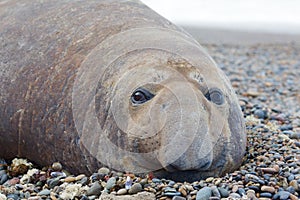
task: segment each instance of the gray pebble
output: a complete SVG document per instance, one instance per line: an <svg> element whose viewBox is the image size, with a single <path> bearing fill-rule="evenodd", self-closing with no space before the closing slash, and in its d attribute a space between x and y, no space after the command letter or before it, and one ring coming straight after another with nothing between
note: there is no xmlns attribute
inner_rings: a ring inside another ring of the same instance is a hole
<svg viewBox="0 0 300 200"><path fill-rule="evenodd" d="M51 189L58 185L59 185L60 181L60 177L58 177L56 178L50 179L47 181L49 186Z"/></svg>
<svg viewBox="0 0 300 200"><path fill-rule="evenodd" d="M164 192L167 193L167 192L172 193L176 193L177 191L175 188L167 187L165 189L164 187Z"/></svg>
<svg viewBox="0 0 300 200"><path fill-rule="evenodd" d="M168 184L168 186L172 187L176 184L175 183L174 181L170 181Z"/></svg>
<svg viewBox="0 0 300 200"><path fill-rule="evenodd" d="M161 183L161 180L156 178L153 178L152 181L154 183Z"/></svg>
<svg viewBox="0 0 300 200"><path fill-rule="evenodd" d="M244 189L242 188L238 188L238 192L241 196L246 195L246 193Z"/></svg>
<svg viewBox="0 0 300 200"><path fill-rule="evenodd" d="M212 193L214 197L218 197L221 198L221 195L217 187L215 186L211 186Z"/></svg>
<svg viewBox="0 0 300 200"><path fill-rule="evenodd" d="M219 187L218 188L218 189L222 198L226 198L229 197L229 193L227 189Z"/></svg>
<svg viewBox="0 0 300 200"><path fill-rule="evenodd" d="M98 172L99 174L103 174L107 175L111 172L110 171L108 168L104 167L103 167L99 169Z"/></svg>
<svg viewBox="0 0 300 200"><path fill-rule="evenodd" d="M129 189L128 193L131 194L135 194L143 190L142 185L139 183L134 183L130 189Z"/></svg>
<svg viewBox="0 0 300 200"><path fill-rule="evenodd" d="M212 192L210 187L204 187L198 191L196 195L196 200L209 200L209 198L210 198L212 194L211 194Z"/></svg>
<svg viewBox="0 0 300 200"><path fill-rule="evenodd" d="M267 118L267 114L266 111L259 109L257 110L255 110L253 114L254 114L255 117L259 119L263 119Z"/></svg>
<svg viewBox="0 0 300 200"><path fill-rule="evenodd" d="M231 198L236 199L234 198L239 199L242 197L237 193L231 193L229 196L229 198Z"/></svg>
<svg viewBox="0 0 300 200"><path fill-rule="evenodd" d="M0 185L4 184L8 179L8 175L6 173L0 176Z"/></svg>
<svg viewBox="0 0 300 200"><path fill-rule="evenodd" d="M101 193L101 186L98 182L94 182L91 187L87 190L86 195L89 196L96 195L94 196L99 196Z"/></svg>
<svg viewBox="0 0 300 200"><path fill-rule="evenodd" d="M290 193L294 194L295 192L295 188L291 186L290 186L286 188L286 192L287 191Z"/></svg>
<svg viewBox="0 0 300 200"><path fill-rule="evenodd" d="M179 192L167 192L163 194L166 196L171 197L175 196L179 196L182 194Z"/></svg>
<svg viewBox="0 0 300 200"><path fill-rule="evenodd" d="M290 193L286 191L280 191L276 194L278 195L280 200L285 200L289 199Z"/></svg>
<svg viewBox="0 0 300 200"><path fill-rule="evenodd" d="M46 196L50 195L50 193L51 191L47 189L45 189L41 191L37 194L40 196Z"/></svg>
<svg viewBox="0 0 300 200"><path fill-rule="evenodd" d="M291 139L300 139L300 133L294 133L289 136Z"/></svg>
<svg viewBox="0 0 300 200"><path fill-rule="evenodd" d="M116 178L115 177L111 177L111 179L110 177L106 184L105 188L108 190L110 190L115 186L116 182Z"/></svg>
<svg viewBox="0 0 300 200"><path fill-rule="evenodd" d="M20 199L18 195L14 194L8 194L7 197L7 199L18 200Z"/></svg>

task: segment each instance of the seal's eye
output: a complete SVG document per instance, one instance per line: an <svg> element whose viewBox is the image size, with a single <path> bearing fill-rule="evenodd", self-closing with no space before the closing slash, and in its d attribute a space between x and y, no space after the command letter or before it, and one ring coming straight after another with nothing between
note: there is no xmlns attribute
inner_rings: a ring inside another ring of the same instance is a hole
<svg viewBox="0 0 300 200"><path fill-rule="evenodd" d="M147 90L142 88L139 88L135 90L131 96L131 99L132 103L137 104L142 104L149 100L153 98L155 96L152 93Z"/></svg>
<svg viewBox="0 0 300 200"><path fill-rule="evenodd" d="M222 105L224 102L224 96L221 90L216 88L213 88L209 90L205 95L206 98L210 101L218 105Z"/></svg>

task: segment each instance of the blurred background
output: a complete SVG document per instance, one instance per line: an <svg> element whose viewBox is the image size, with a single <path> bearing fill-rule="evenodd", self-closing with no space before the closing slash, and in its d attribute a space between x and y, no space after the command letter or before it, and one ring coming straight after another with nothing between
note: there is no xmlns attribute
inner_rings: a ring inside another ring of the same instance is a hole
<svg viewBox="0 0 300 200"><path fill-rule="evenodd" d="M300 43L300 0L183 0L141 0L147 5L160 14L174 23L183 27L197 39L204 42L241 43L295 42Z"/></svg>

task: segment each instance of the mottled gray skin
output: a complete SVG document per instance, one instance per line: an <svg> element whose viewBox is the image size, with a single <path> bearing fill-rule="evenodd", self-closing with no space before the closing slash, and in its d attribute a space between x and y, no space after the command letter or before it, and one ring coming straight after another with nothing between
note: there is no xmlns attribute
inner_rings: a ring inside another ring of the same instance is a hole
<svg viewBox="0 0 300 200"><path fill-rule="evenodd" d="M0 157L10 159L17 156L27 158L39 165L49 165L53 162L60 161L66 169L74 173L91 173L104 164L99 161L98 153L102 148L109 152L109 146L100 146L94 143L100 136L93 136L92 130L87 141L78 132L78 127L76 127L72 105L74 98L73 90L78 71L82 70L87 73L93 74L93 66L101 66L102 58L96 57L103 47L102 42L110 37L127 30L151 27L151 31L157 29L170 30L170 39L174 30L193 46L201 48L189 35L138 1L114 0L88 0L90 1L72 0L9 0L0 2ZM137 153L146 153L151 152L169 143L174 133L179 134L181 130L197 132L190 144L173 163L166 162L168 154L161 150L146 159L157 167L155 175L181 180L193 180L211 176L218 176L235 169L240 165L245 150L246 140L243 119L236 97L226 77L202 49L199 54L194 56L202 61L193 65L176 53L152 48L133 51L114 60L106 70L96 88L95 107L98 121L110 140L124 150ZM112 113L112 100L124 93L124 98L115 100L120 107L120 114L127 111L131 114L122 118L127 130L140 131L134 129L133 120L145 125L149 122L144 115L156 105L155 118L151 123L160 128L154 136L144 139L127 137L126 133L117 126ZM133 106L129 103L131 94L136 88L125 85L134 81L135 85L153 74L152 83L140 85L151 91L156 96L146 104L139 106ZM208 100L205 95L210 88L219 88L224 94L225 103L219 106ZM193 89L195 101L178 104L178 98L184 97L188 100L189 94L177 73L185 78ZM182 116L190 122L195 121L196 126L175 128L180 121L178 106L191 114ZM137 68L133 81L128 75L128 81L123 81L123 76L131 69ZM159 32L143 40L150 42L160 36ZM224 123L220 129L213 121L220 118ZM160 85L165 85L179 92L174 94ZM205 152L199 148L206 145L213 150ZM119 47L113 45L108 47L111 52L117 51ZM83 80L83 88L92 84L87 80ZM115 158L114 162L125 163L126 161ZM181 50L189 55L190 48ZM141 66L146 68L141 72L137 69ZM191 107L195 102L200 108ZM106 155L113 160L115 155ZM165 125L159 124L166 118ZM122 41L129 41L134 39L126 38ZM200 118L199 128L196 123ZM175 150L180 151L180 144ZM167 113L163 117L160 112ZM201 117L195 119L194 114ZM220 116L213 116L217 112Z"/></svg>

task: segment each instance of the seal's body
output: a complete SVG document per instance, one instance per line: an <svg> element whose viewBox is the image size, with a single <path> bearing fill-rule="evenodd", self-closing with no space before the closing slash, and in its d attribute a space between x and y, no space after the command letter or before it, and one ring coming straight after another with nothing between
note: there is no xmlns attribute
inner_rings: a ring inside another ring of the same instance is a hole
<svg viewBox="0 0 300 200"><path fill-rule="evenodd" d="M92 172L103 165L119 170L125 170L140 173L155 171L157 175L178 179L197 179L213 175L221 175L239 166L243 156L246 142L242 115L235 95L227 79L196 41L183 31L138 1L128 0L92 0L88 1L50 0L43 1L35 0L9 0L0 3L0 157L10 159L17 156L27 158L41 165L48 165L58 160L73 173Z"/></svg>

